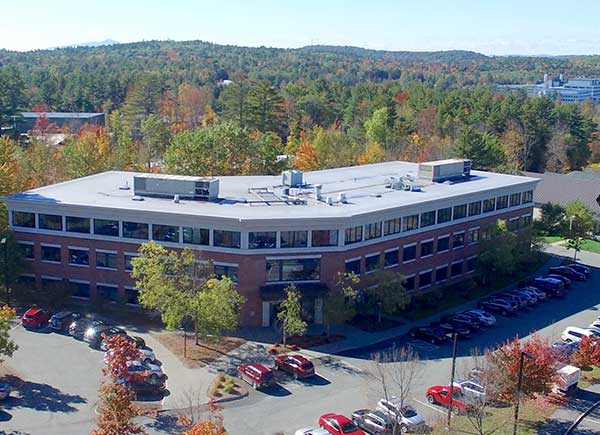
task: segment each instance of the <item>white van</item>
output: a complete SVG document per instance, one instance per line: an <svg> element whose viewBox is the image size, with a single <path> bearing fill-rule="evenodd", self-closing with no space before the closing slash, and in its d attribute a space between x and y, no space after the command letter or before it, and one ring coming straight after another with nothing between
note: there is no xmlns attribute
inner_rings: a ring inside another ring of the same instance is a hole
<svg viewBox="0 0 600 435"><path fill-rule="evenodd" d="M594 335L593 331L577 327L570 326L565 329L561 335L561 339L566 342L578 342L585 336L589 337Z"/></svg>

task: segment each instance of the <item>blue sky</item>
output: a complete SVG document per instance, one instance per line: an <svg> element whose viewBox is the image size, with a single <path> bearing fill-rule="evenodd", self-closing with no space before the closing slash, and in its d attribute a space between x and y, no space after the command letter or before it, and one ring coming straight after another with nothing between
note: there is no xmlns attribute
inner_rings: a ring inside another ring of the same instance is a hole
<svg viewBox="0 0 600 435"><path fill-rule="evenodd" d="M459 49L473 50L487 54L600 54L600 27L598 23L598 2L593 0L562 1L514 0L346 0L247 0L214 1L210 0L86 0L14 1L1 2L0 47L15 50L27 50L109 39L125 42L158 39L184 40L199 39L217 43L251 46L298 47L313 44L351 45L377 49L419 51Z"/></svg>

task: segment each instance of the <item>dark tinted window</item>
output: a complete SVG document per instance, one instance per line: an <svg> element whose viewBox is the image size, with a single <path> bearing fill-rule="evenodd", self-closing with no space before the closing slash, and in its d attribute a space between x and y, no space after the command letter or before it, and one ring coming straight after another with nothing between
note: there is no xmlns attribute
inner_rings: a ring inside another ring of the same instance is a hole
<svg viewBox="0 0 600 435"><path fill-rule="evenodd" d="M454 277L462 274L463 266L463 262L461 261L462 262L455 263L451 265L451 276Z"/></svg>
<svg viewBox="0 0 600 435"><path fill-rule="evenodd" d="M183 227L183 243L190 244L205 245L209 245L210 235L210 230L205 228L201 228Z"/></svg>
<svg viewBox="0 0 600 435"><path fill-rule="evenodd" d="M403 285L407 291L411 291L415 289L415 277L413 276L405 278Z"/></svg>
<svg viewBox="0 0 600 435"><path fill-rule="evenodd" d="M436 278L435 276L436 282L440 282L446 279L447 279L448 270L448 266L446 266L436 269Z"/></svg>
<svg viewBox="0 0 600 435"><path fill-rule="evenodd" d="M276 247L276 242L277 232L249 232L249 238L248 245L249 249L270 249Z"/></svg>
<svg viewBox="0 0 600 435"><path fill-rule="evenodd" d="M366 272L371 272L376 270L379 269L380 263L380 256L378 255L372 255L374 256L366 257L365 260L365 266Z"/></svg>
<svg viewBox="0 0 600 435"><path fill-rule="evenodd" d="M449 208L439 209L437 213L437 222L438 224L447 222L451 220L452 218L452 207L447 207Z"/></svg>
<svg viewBox="0 0 600 435"><path fill-rule="evenodd" d="M431 241L421 242L421 257L425 257L433 254L433 240L429 240Z"/></svg>
<svg viewBox="0 0 600 435"><path fill-rule="evenodd" d="M436 223L436 211L430 211L421 214L421 221L420 225L421 227L425 227L433 225Z"/></svg>
<svg viewBox="0 0 600 435"><path fill-rule="evenodd" d="M495 210L495 198L490 198L492 199L487 199L483 201L483 211L484 213L489 212L491 212Z"/></svg>
<svg viewBox="0 0 600 435"><path fill-rule="evenodd" d="M241 234L237 231L218 230L214 230L214 246L239 249L240 247Z"/></svg>
<svg viewBox="0 0 600 435"><path fill-rule="evenodd" d="M20 249L23 256L23 258L30 259L34 259L35 257L34 250L34 246L33 244L19 243L19 249Z"/></svg>
<svg viewBox="0 0 600 435"><path fill-rule="evenodd" d="M113 253L100 252L96 251L96 267L104 268L117 269L117 254Z"/></svg>
<svg viewBox="0 0 600 435"><path fill-rule="evenodd" d="M89 265L89 251L87 250L69 248L69 264L81 265L85 265L85 266Z"/></svg>
<svg viewBox="0 0 600 435"><path fill-rule="evenodd" d="M445 236L437 239L437 252L444 252L449 250L449 236Z"/></svg>
<svg viewBox="0 0 600 435"><path fill-rule="evenodd" d="M510 195L510 205L511 207L520 205L521 203L521 193L515 193Z"/></svg>
<svg viewBox="0 0 600 435"><path fill-rule="evenodd" d="M387 267L391 266L396 265L399 263L399 250L392 250L394 251L389 251L384 254L384 266Z"/></svg>
<svg viewBox="0 0 600 435"><path fill-rule="evenodd" d="M35 213L12 211L13 222L13 226L25 227L30 228L35 228Z"/></svg>
<svg viewBox="0 0 600 435"><path fill-rule="evenodd" d="M361 262L360 258L355 260L349 261L345 263L345 272L348 273L353 273L357 275L360 275L361 271Z"/></svg>
<svg viewBox="0 0 600 435"><path fill-rule="evenodd" d="M313 230L311 235L312 237L312 247L317 247L338 246L338 230Z"/></svg>
<svg viewBox="0 0 600 435"><path fill-rule="evenodd" d="M311 258L309 259L296 259L274 260L267 260L266 264L267 280L271 282L284 281L297 281L318 280L320 276L320 258Z"/></svg>
<svg viewBox="0 0 600 435"><path fill-rule="evenodd" d="M280 234L280 248L302 248L307 247L308 231L282 231Z"/></svg>
<svg viewBox="0 0 600 435"><path fill-rule="evenodd" d="M98 219L94 219L94 234L100 235L104 235L118 237L119 235L119 221L115 220Z"/></svg>
<svg viewBox="0 0 600 435"><path fill-rule="evenodd" d="M497 210L502 209L504 209L508 207L508 195L504 195L497 198L496 204L496 208Z"/></svg>
<svg viewBox="0 0 600 435"><path fill-rule="evenodd" d="M38 214L39 224L39 228L42 229L58 231L62 231L63 227L62 226L62 216L56 215L42 214Z"/></svg>
<svg viewBox="0 0 600 435"><path fill-rule="evenodd" d="M465 218L467 214L467 204L464 204L456 206L453 209L453 219L455 220Z"/></svg>
<svg viewBox="0 0 600 435"><path fill-rule="evenodd" d="M88 218L74 217L70 216L66 216L66 231L69 232L81 233L85 233L90 234L90 219Z"/></svg>
<svg viewBox="0 0 600 435"><path fill-rule="evenodd" d="M404 218L403 219L403 226L402 231L409 231L417 229L419 225L419 215L411 215Z"/></svg>
<svg viewBox="0 0 600 435"><path fill-rule="evenodd" d="M238 282L238 266L229 265L215 264L214 267L214 272L217 277L226 277L230 278L234 282Z"/></svg>
<svg viewBox="0 0 600 435"><path fill-rule="evenodd" d="M43 261L61 262L61 249L58 247L41 246L41 256Z"/></svg>
<svg viewBox="0 0 600 435"><path fill-rule="evenodd" d="M469 216L473 216L481 214L481 201L477 201L469 204L468 210L468 214Z"/></svg>
<svg viewBox="0 0 600 435"><path fill-rule="evenodd" d="M382 223L378 222L377 223L373 223L365 225L364 229L365 233L365 240L381 237L381 224Z"/></svg>
<svg viewBox="0 0 600 435"><path fill-rule="evenodd" d="M363 226L355 226L357 227L347 228L345 230L345 245L360 242L362 241L363 230Z"/></svg>
<svg viewBox="0 0 600 435"><path fill-rule="evenodd" d="M142 239L149 239L149 225L145 223L129 222L123 222L123 237L127 238Z"/></svg>
<svg viewBox="0 0 600 435"><path fill-rule="evenodd" d="M405 262L413 260L416 258L416 245L411 245L413 246L404 247L403 250L403 262Z"/></svg>
<svg viewBox="0 0 600 435"><path fill-rule="evenodd" d="M457 233L453 235L453 249L456 249L461 247L464 246L465 241L464 240L465 234L464 232L462 233Z"/></svg>
<svg viewBox="0 0 600 435"><path fill-rule="evenodd" d="M179 241L179 227L175 226L164 225L156 224L152 225L153 236L153 240L160 241L178 243Z"/></svg>
<svg viewBox="0 0 600 435"><path fill-rule="evenodd" d="M401 218L393 218L395 219L386 220L384 223L384 235L389 235L399 233L401 230Z"/></svg>
<svg viewBox="0 0 600 435"><path fill-rule="evenodd" d="M419 284L420 288L431 285L432 281L432 271L427 271L429 272L424 272L419 274Z"/></svg>

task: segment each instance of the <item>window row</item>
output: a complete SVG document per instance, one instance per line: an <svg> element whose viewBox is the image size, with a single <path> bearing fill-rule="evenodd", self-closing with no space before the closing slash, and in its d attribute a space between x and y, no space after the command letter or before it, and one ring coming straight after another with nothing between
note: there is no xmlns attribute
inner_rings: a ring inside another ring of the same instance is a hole
<svg viewBox="0 0 600 435"><path fill-rule="evenodd" d="M68 280L57 277L51 277L43 276L41 280L41 286L42 290L50 292L67 287L72 297L87 299L91 298L91 287L89 282L76 280ZM137 289L129 287L125 287L124 292L120 293L118 285L114 284L96 283L96 298L112 302L123 302L134 305L139 305L138 297L140 292ZM35 277L30 275L21 275L18 279L18 284L34 288L36 284Z"/></svg>
<svg viewBox="0 0 600 435"><path fill-rule="evenodd" d="M283 231L279 232L279 246L282 248L305 248L309 246L309 230L299 230L297 231ZM274 231L267 231L265 232L249 232L248 243L248 249L272 249L277 247L277 242L278 232ZM329 247L338 245L338 230L313 230L311 233L311 247Z"/></svg>
<svg viewBox="0 0 600 435"><path fill-rule="evenodd" d="M416 291L417 278L418 276L418 289L421 290L427 289L433 285L439 285L444 283L449 279L454 279L459 277L466 273L471 273L475 271L477 266L477 257L473 256L465 260L460 260L441 266L435 268L422 271L415 275L411 275L406 277L404 282L404 286L407 291Z"/></svg>

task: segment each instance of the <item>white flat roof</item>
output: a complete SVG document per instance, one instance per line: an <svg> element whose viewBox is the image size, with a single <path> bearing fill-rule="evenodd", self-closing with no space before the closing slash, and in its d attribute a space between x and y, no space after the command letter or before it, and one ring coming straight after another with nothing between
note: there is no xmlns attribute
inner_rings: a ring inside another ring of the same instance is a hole
<svg viewBox="0 0 600 435"><path fill-rule="evenodd" d="M299 197L305 201L304 206L273 202L260 202L260 193L251 192L250 189L272 188L282 184L282 176L219 176L219 200L214 202L182 200L177 205L171 199L144 197L143 201L133 201L134 190L123 190L119 188L127 183L132 187L134 172L110 171L7 196L7 202L58 204L86 207L99 207L103 208L228 218L244 220L263 219L332 218L349 217L462 196L480 196L486 191L514 187L516 191L532 189L539 180L535 178L478 171L472 171L470 180L454 183L434 183L422 186L419 192L395 190L386 186L391 176L417 175L418 164L398 161L309 172L304 173L305 187ZM330 195L335 203L339 193L344 192L348 203L328 205L314 198L312 186L321 184L323 200ZM264 198L273 200L274 196L266 194Z"/></svg>

